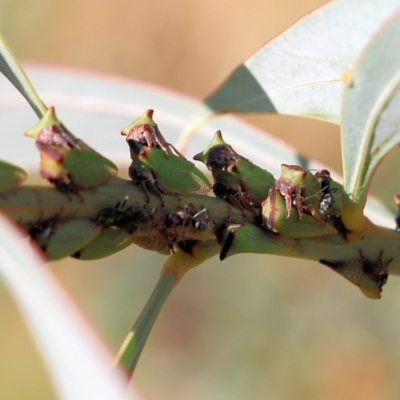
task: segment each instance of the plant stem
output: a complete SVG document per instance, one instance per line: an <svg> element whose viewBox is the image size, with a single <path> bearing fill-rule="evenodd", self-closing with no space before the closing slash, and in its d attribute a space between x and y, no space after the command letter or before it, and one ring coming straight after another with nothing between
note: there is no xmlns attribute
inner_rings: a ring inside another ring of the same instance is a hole
<svg viewBox="0 0 400 400"><path fill-rule="evenodd" d="M162 274L145 306L131 330L128 334L116 356L115 363L120 365L126 372L128 378L131 378L145 344L156 319L165 302L175 286L177 282L173 274Z"/></svg>
<svg viewBox="0 0 400 400"><path fill-rule="evenodd" d="M191 205L197 210L206 209L210 219L215 225L214 232L218 232L229 219L229 223L248 226L255 229L240 228L236 234L236 238L227 255L229 256L240 253L252 253L275 254L298 257L317 261L321 259L342 261L357 258L360 249L367 256L379 255L382 250L386 259L393 259L390 265L390 273L400 275L400 233L374 225L365 218L365 229L344 234L338 233L320 236L295 238L283 235L277 235L256 225L256 213L237 209L219 198L202 195L179 196L163 195L163 207L158 197L150 195L150 201L146 204L144 193L129 181L117 178L90 190L81 191L80 196L64 194L53 188L25 185L0 195L0 210L25 228L54 217L71 218L87 218L95 221L100 210L104 208L112 208L128 196L126 207L141 207L149 210L156 209L165 216L169 213L182 209L187 205ZM213 239L216 243L216 236L211 232L199 232L192 229L181 229L179 233L183 240L207 241ZM149 233L145 230L136 233L145 236ZM149 226L152 235L157 235L153 227Z"/></svg>
<svg viewBox="0 0 400 400"><path fill-rule="evenodd" d="M192 248L192 253L190 254L178 250L167 259L165 263L159 280L149 299L130 332L129 332L116 356L115 363L120 365L126 372L128 378L131 378L145 344L156 319L160 311L172 290L189 270L201 264L206 260L218 254L220 249L216 241L208 241L199 243Z"/></svg>
<svg viewBox="0 0 400 400"><path fill-rule="evenodd" d="M30 105L38 117L42 118L47 109L28 77L12 52L4 37L0 33L0 70L9 80L24 97Z"/></svg>

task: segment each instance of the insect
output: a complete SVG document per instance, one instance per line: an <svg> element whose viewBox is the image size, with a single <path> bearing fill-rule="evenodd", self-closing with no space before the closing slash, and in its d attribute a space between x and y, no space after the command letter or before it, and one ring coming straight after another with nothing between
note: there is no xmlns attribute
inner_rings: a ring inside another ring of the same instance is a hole
<svg viewBox="0 0 400 400"><path fill-rule="evenodd" d="M130 234L137 230L139 228L150 230L155 225L156 217L160 220L160 215L155 207L151 210L149 210L144 207L136 206L125 207L129 199L127 195L122 202L118 201L114 207L105 207L100 210L97 215L96 221L104 227L115 227L125 231Z"/></svg>
<svg viewBox="0 0 400 400"><path fill-rule="evenodd" d="M133 206L125 207L129 197L126 197L123 202L119 202L113 207L107 207L100 210L97 217L97 221L105 227L114 229L115 231L120 230L131 235L131 243L134 243L149 250L159 251L163 254L169 254L174 251L174 247L177 235L175 232L168 230L167 218L169 214L165 217L156 207L150 210L143 207ZM120 236L123 241L123 234L115 233L117 240Z"/></svg>
<svg viewBox="0 0 400 400"><path fill-rule="evenodd" d="M170 243L163 238L157 235L144 235L140 236L135 236L133 242L135 244L147 250L151 251L155 251L159 253L164 255L168 255L172 252Z"/></svg>
<svg viewBox="0 0 400 400"><path fill-rule="evenodd" d="M192 220L191 220L193 228L198 232L202 233L210 229L213 233L214 227L214 222L210 220L210 216L205 208L204 208L198 212L194 215L192 216Z"/></svg>
<svg viewBox="0 0 400 400"><path fill-rule="evenodd" d="M217 131L209 146L201 153L194 156L194 159L203 162L212 173L214 182L213 187L214 195L227 201L237 208L251 210L255 207L260 207L262 202L267 196L269 188L273 186L275 182L274 177L267 171L257 166L247 159L234 151L232 147L223 140L221 132Z"/></svg>
<svg viewBox="0 0 400 400"><path fill-rule="evenodd" d="M264 227L276 233L291 237L308 237L332 234L338 233L337 231L331 224L323 224L322 220L304 212L300 221L298 210L292 210L288 216L287 204L286 200L274 186L269 191L268 197L262 204L262 209L261 214Z"/></svg>
<svg viewBox="0 0 400 400"><path fill-rule="evenodd" d="M25 171L18 167L0 160L0 193L3 193L13 189L21 184L26 178L27 174Z"/></svg>
<svg viewBox="0 0 400 400"><path fill-rule="evenodd" d="M222 260L233 255L245 253L276 254L287 254L288 247L292 247L295 252L302 249L303 244L307 246L308 239L302 244L301 239L297 239L286 238L285 243L285 250L287 251L282 252L282 242L279 236L247 223L241 224L231 224L224 229L220 234L218 238L218 242L221 246L220 260ZM381 297L382 288L388 280L389 266L393 259L383 260L383 252L381 251L376 262L363 255L362 250L358 250L359 254L359 258L341 261L333 260L320 259L319 262L329 267L352 283L359 287L363 294L372 299L377 299ZM332 249L328 246L327 250L331 253Z"/></svg>
<svg viewBox="0 0 400 400"><path fill-rule="evenodd" d="M32 226L28 231L30 235L47 256L49 260L56 260L76 253L91 243L102 231L102 227L98 225L89 219L81 218L63 219L56 217L41 222Z"/></svg>
<svg viewBox="0 0 400 400"><path fill-rule="evenodd" d="M99 235L85 247L71 255L72 257L83 260L93 260L102 258L113 254L122 250L130 245L134 242L132 235L125 231L112 226L111 227L103 228Z"/></svg>
<svg viewBox="0 0 400 400"><path fill-rule="evenodd" d="M129 146L132 161L129 170L129 175L134 183L142 189L147 197L147 202L149 202L149 192L155 194L160 198L163 206L161 194L179 195L180 194L201 194L208 193L211 189L211 185L205 175L190 162L180 154L174 154L170 146L162 136L152 118L152 111L148 110L141 117L137 119L127 128L122 131L122 134L127 136L126 140Z"/></svg>
<svg viewBox="0 0 400 400"><path fill-rule="evenodd" d="M192 206L185 206L185 207L174 212L168 213L165 220L166 228L173 229L179 227L183 227L179 236L183 237L186 232L190 229L191 230L190 235L191 239L199 239L203 240L215 239L214 230L215 226L214 222L210 218L206 209L204 208L197 212Z"/></svg>
<svg viewBox="0 0 400 400"><path fill-rule="evenodd" d="M315 209L319 209L319 203L315 196L319 191L320 185L316 177L301 167L296 165L291 165L281 164L281 176L276 182L274 188L284 197L287 211L287 218L289 218L291 214L292 206L295 206L298 212L299 220L303 217L305 210L309 212L312 216L318 220L321 220L321 218Z"/></svg>
<svg viewBox="0 0 400 400"><path fill-rule="evenodd" d="M331 195L336 188L332 188L325 183L328 179L327 173L321 174L320 180L308 171L299 166L282 164L282 172L274 187L269 190L268 198L262 204L262 216L263 224L266 228L274 232L294 237L305 237L325 235L337 233L337 229L322 218L321 206L326 204L328 197L327 195L322 203L320 198L325 194ZM321 189L321 181L325 178L323 189ZM292 212L294 207L297 212ZM321 192L325 189L325 193Z"/></svg>
<svg viewBox="0 0 400 400"><path fill-rule="evenodd" d="M355 260L337 261L320 260L320 263L326 265L343 276L352 283L359 287L363 294L372 299L377 299L381 297L382 287L387 282L390 264L393 259L383 262L383 252L380 253L377 262L373 262L363 255L362 251L360 249L359 251L360 258Z"/></svg>
<svg viewBox="0 0 400 400"><path fill-rule="evenodd" d="M211 219L206 209L204 208L197 212L194 208L186 206L185 205L184 210L179 210L177 213L179 217L183 222L181 232L177 231L178 234L176 238L175 245L181 251L193 256L196 251L195 248L207 242L215 242L216 237L215 232L215 223Z"/></svg>
<svg viewBox="0 0 400 400"><path fill-rule="evenodd" d="M117 175L117 168L114 163L102 156L81 140L74 137L58 119L55 113L54 107L50 107L40 121L31 129L24 134L36 139L36 146L39 151L41 159L40 168L40 173L43 178L56 186L61 191L67 193L77 193L81 190L92 188L108 181Z"/></svg>
<svg viewBox="0 0 400 400"><path fill-rule="evenodd" d="M320 183L321 187L322 196L320 197L319 206L319 212L323 215L325 215L327 219L335 203L335 198L334 194L336 193L338 189L337 187L333 188L331 187L332 179L328 170L324 169L321 169L316 171L314 175Z"/></svg>
<svg viewBox="0 0 400 400"><path fill-rule="evenodd" d="M96 220L98 224L102 225L104 229L98 237L86 247L73 256L80 259L98 259L115 253L123 249L133 243L148 250L156 251L162 254L170 254L173 249L173 245L165 229L164 216L155 208L148 210L143 207L133 206L126 207L128 196L126 196L124 200L117 202L115 206L102 208L98 213Z"/></svg>
<svg viewBox="0 0 400 400"><path fill-rule="evenodd" d="M117 220L119 216L123 215L125 211L126 204L129 198L127 195L123 201L118 201L114 207L107 207L100 209L96 217L96 221L106 227L113 226L118 226Z"/></svg>
<svg viewBox="0 0 400 400"><path fill-rule="evenodd" d="M158 128L157 123L156 125L152 119L154 111L150 109L144 112L140 117L136 119L129 125L123 129L120 134L126 136L126 140L128 143L132 141L132 142L136 143L141 146L147 146L153 148L158 148L162 149L166 156L168 157L171 151L170 146L166 141Z"/></svg>

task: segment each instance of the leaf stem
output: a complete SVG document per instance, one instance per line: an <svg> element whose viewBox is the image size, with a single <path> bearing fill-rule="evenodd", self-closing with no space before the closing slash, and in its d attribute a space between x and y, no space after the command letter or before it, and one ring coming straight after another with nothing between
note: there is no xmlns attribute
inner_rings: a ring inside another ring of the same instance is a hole
<svg viewBox="0 0 400 400"><path fill-rule="evenodd" d="M24 97L30 105L38 117L42 118L47 109L28 77L11 50L4 37L0 34L0 70L5 76L16 88Z"/></svg>
<svg viewBox="0 0 400 400"><path fill-rule="evenodd" d="M126 372L128 378L131 378L145 344L156 319L160 311L172 290L189 270L201 264L206 260L214 256L219 253L220 248L216 241L208 241L199 243L193 247L191 254L178 250L167 259L163 267L160 278L154 290L145 306L131 330L128 334L116 356L115 365L119 364Z"/></svg>
<svg viewBox="0 0 400 400"><path fill-rule="evenodd" d="M126 337L115 359L115 365L120 365L126 372L128 379L132 377L134 371L142 351L157 317L169 295L171 293L177 282L173 274L165 273L167 274L162 274L145 306L131 330Z"/></svg>

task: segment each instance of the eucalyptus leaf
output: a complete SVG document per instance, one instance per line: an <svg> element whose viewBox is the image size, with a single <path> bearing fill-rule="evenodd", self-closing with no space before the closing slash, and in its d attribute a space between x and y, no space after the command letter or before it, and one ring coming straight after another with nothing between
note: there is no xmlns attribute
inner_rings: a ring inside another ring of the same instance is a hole
<svg viewBox="0 0 400 400"><path fill-rule="evenodd" d="M185 134L186 139L194 129L217 114L232 112L246 113L255 112L265 112L305 116L332 122L338 124L340 120L340 108L342 89L341 79L344 72L353 66L356 59L377 29L400 7L399 0L388 0L383 2L378 0L336 0L328 3L300 20L285 32L268 43L236 69L219 88L206 99L203 105L195 114Z"/></svg>
<svg viewBox="0 0 400 400"><path fill-rule="evenodd" d="M38 117L40 118L46 113L46 107L33 86L25 72L20 65L4 38L0 32L0 70L4 75L16 88L24 97L30 105Z"/></svg>
<svg viewBox="0 0 400 400"><path fill-rule="evenodd" d="M400 27L400 12L379 33L370 44L360 59L350 80L344 90L342 118L342 147L344 170L344 188L349 195L350 200L363 207L371 180L377 167L384 157L394 146L400 142L400 120L399 116L400 102L400 54L399 49Z"/></svg>
<svg viewBox="0 0 400 400"><path fill-rule="evenodd" d="M28 246L21 233L6 217L0 215L0 275L4 280L19 307L46 364L55 389L58 394L57 398L68 400L83 399L140 399L133 391L127 392L121 374L115 374L110 371L111 356L99 337L94 333L91 326L83 317L52 274L50 269L44 264L45 260ZM4 368L7 360L3 359Z"/></svg>

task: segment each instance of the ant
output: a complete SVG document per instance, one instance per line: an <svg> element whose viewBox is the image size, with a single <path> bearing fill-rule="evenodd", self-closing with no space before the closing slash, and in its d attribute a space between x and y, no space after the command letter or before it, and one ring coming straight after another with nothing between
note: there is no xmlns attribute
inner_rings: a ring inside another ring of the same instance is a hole
<svg viewBox="0 0 400 400"><path fill-rule="evenodd" d="M335 194L338 188L331 188L330 185L333 179L331 177L330 172L326 169L321 169L316 171L314 175L319 182L320 182L321 188L320 192L322 193L319 204L319 212L329 218L329 212L332 208L335 202L334 194Z"/></svg>

